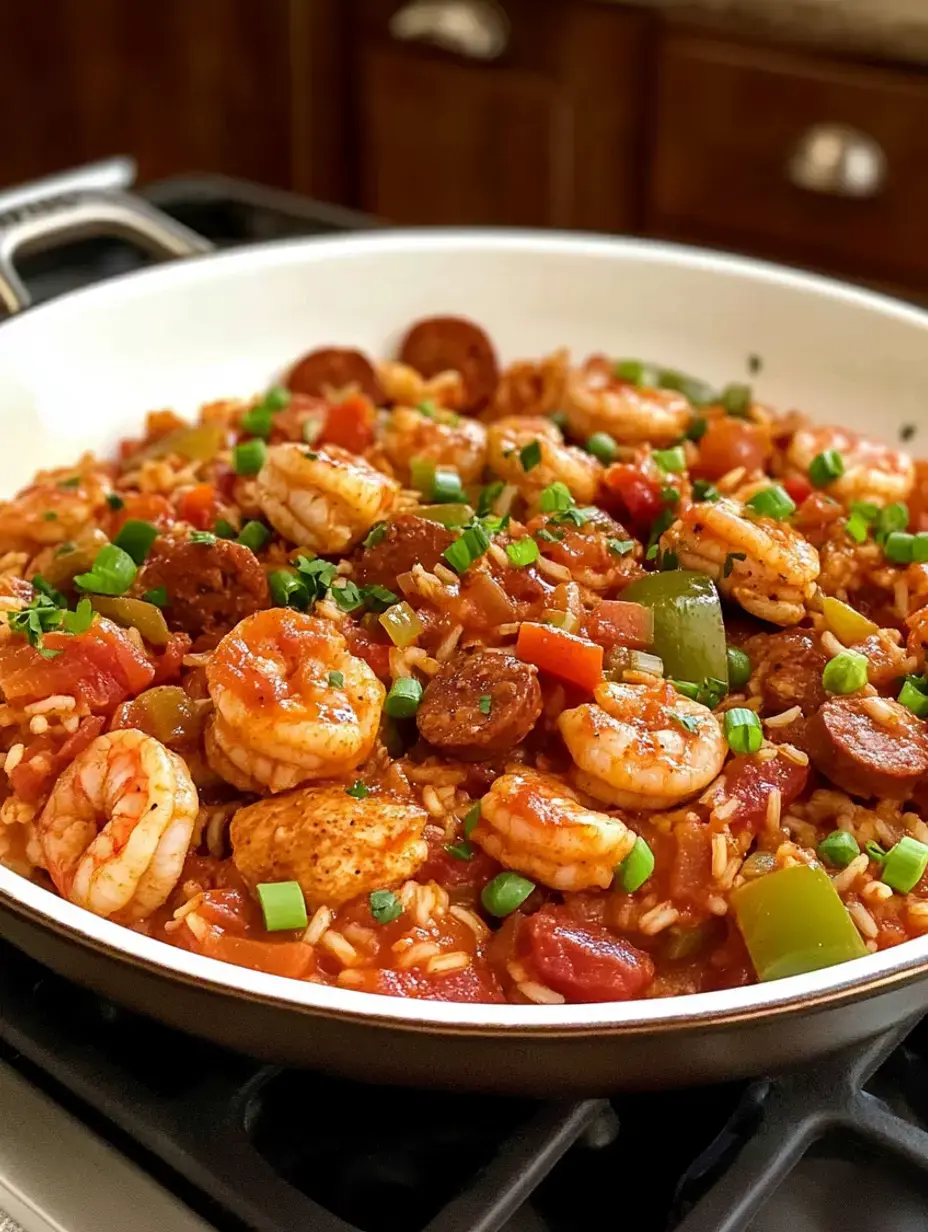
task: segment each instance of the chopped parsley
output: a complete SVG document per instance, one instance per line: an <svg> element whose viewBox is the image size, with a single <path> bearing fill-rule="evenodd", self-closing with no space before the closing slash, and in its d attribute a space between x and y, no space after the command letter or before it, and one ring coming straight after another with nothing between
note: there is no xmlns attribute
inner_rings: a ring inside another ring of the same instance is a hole
<svg viewBox="0 0 928 1232"><path fill-rule="evenodd" d="M690 733L695 733L698 729L698 721L694 716L678 713L680 712L670 712L670 718Z"/></svg>
<svg viewBox="0 0 928 1232"><path fill-rule="evenodd" d="M391 890L377 890L371 892L369 896L369 907L371 915L378 924L385 925L394 921L402 914L403 908L397 896Z"/></svg>
<svg viewBox="0 0 928 1232"><path fill-rule="evenodd" d="M530 471L541 462L541 446L539 440L534 440L522 448L519 455L522 468L525 472Z"/></svg>
<svg viewBox="0 0 928 1232"><path fill-rule="evenodd" d="M345 793L356 799L364 799L370 795L369 789L361 780L357 780L349 787L345 788Z"/></svg>
<svg viewBox="0 0 928 1232"><path fill-rule="evenodd" d="M340 671L332 671L328 673L328 685L332 688L342 688L344 685L344 674Z"/></svg>
<svg viewBox="0 0 928 1232"><path fill-rule="evenodd" d="M734 569L735 562L746 560L746 553L729 553L725 559L722 572L723 578L728 578Z"/></svg>
<svg viewBox="0 0 928 1232"><path fill-rule="evenodd" d="M608 548L611 553L621 556L627 555L633 551L635 546L634 541L629 539L623 540L616 538L610 538L606 540Z"/></svg>
<svg viewBox="0 0 928 1232"><path fill-rule="evenodd" d="M372 548L378 545L384 538L387 532L387 523L382 521L375 524L364 539L362 544L366 548Z"/></svg>
<svg viewBox="0 0 928 1232"><path fill-rule="evenodd" d="M196 530L190 532L189 538L190 542L204 546L213 546L217 541L217 536L213 532Z"/></svg>
<svg viewBox="0 0 928 1232"><path fill-rule="evenodd" d="M108 494L106 498L108 506L112 510L117 511L123 509L125 503L122 497L113 492Z"/></svg>
<svg viewBox="0 0 928 1232"><path fill-rule="evenodd" d="M492 698L490 694L484 694L479 697L478 707L481 713L487 716L491 713L492 703Z"/></svg>

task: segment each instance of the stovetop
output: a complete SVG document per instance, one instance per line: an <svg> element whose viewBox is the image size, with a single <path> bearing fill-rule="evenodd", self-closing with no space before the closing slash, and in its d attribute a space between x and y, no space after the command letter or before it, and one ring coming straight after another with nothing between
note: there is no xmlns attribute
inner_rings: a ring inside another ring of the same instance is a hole
<svg viewBox="0 0 928 1232"><path fill-rule="evenodd" d="M786 1078L565 1103L368 1086L318 1073L277 1069L221 1050L133 1015L65 981L0 941L0 1070L15 1070L23 1101L30 1091L64 1110L101 1141L110 1172L97 1170L87 1184L105 1185L122 1159L165 1188L209 1226L225 1232L576 1232L597 1222L643 1232L922 1232L928 1227L928 1019ZM144 195L221 246L378 225L373 219L225 177L200 177L153 184ZM37 300L146 264L146 258L119 241L95 240L24 260L20 270ZM122 1232L136 1221L113 1216L94 1232ZM0 1106L0 1140L10 1121Z"/></svg>

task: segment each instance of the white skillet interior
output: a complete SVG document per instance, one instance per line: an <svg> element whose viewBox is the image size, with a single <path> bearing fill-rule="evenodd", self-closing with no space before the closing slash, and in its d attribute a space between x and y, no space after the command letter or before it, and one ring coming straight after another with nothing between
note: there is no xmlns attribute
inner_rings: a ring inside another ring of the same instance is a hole
<svg viewBox="0 0 928 1232"><path fill-rule="evenodd" d="M374 355L391 355L401 331L417 317L448 313L468 315L486 327L505 361L569 346L579 355L594 351L661 361L719 384L747 378L747 356L759 354L764 367L753 383L760 397L781 408L800 407L819 421L845 424L895 442L902 424L919 426L928 453L928 316L891 300L762 263L640 241L520 233L447 231L386 233L262 246L161 267L86 289L0 326L0 493L10 494L42 466L71 462L84 447L107 452L121 435L138 435L145 410L169 406L190 414L204 401L256 392L302 352L321 345L354 345ZM928 937L850 964L766 985L668 1000L562 1007L469 1006L378 997L268 976L176 950L93 917L0 867L0 894L50 916L75 933L196 980L294 1004L420 1024L536 1029L630 1026L712 1018L794 1003L808 994L858 988L928 961Z"/></svg>

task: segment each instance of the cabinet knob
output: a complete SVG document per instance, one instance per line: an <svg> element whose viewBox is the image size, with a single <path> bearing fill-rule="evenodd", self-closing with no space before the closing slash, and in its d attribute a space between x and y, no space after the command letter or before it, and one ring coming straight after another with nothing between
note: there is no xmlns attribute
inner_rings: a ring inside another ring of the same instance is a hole
<svg viewBox="0 0 928 1232"><path fill-rule="evenodd" d="M506 13L495 0L412 0L394 14L389 23L390 34L397 41L427 43L469 59L490 62L503 54L509 42L510 28Z"/></svg>
<svg viewBox="0 0 928 1232"><path fill-rule="evenodd" d="M864 199L877 197L885 186L887 164L885 154L879 143L866 133L846 125L825 123L812 126L801 138L794 149L787 165L788 178L797 187L815 193L848 198Z"/></svg>

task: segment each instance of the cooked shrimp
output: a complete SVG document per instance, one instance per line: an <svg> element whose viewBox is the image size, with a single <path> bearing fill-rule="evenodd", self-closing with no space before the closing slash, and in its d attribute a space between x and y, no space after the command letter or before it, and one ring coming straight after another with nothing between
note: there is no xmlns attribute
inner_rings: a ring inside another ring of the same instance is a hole
<svg viewBox="0 0 928 1232"><path fill-rule="evenodd" d="M57 544L74 539L107 508L106 498L111 489L108 478L102 471L94 469L97 464L89 456L81 459L76 467L39 472L34 481L10 500L0 502L0 553L19 550L35 550L40 546Z"/></svg>
<svg viewBox="0 0 928 1232"><path fill-rule="evenodd" d="M569 360L569 353L566 348L557 351L539 361L517 361L504 371L495 392L492 404L484 418L491 419L513 416L547 416L563 407Z"/></svg>
<svg viewBox="0 0 928 1232"><path fill-rule="evenodd" d="M819 556L814 547L787 523L764 517L750 517L739 503L730 499L693 504L661 537L661 550L675 552L682 567L706 573L713 578L724 595L731 597L752 615L780 626L798 624L806 614L806 602L812 596L820 568Z"/></svg>
<svg viewBox="0 0 928 1232"><path fill-rule="evenodd" d="M699 792L720 773L728 749L718 720L708 708L677 693L671 685L663 681L645 685L605 682L596 688L593 701L562 713L557 724L575 764L573 778L578 788L607 803L632 808L670 808Z"/></svg>
<svg viewBox="0 0 928 1232"><path fill-rule="evenodd" d="M337 553L352 547L393 507L400 486L358 456L334 445L312 450L303 445L288 442L270 447L266 463L257 477L257 495L262 511L277 531L292 543L307 546L318 553Z"/></svg>
<svg viewBox="0 0 928 1232"><path fill-rule="evenodd" d="M134 728L99 735L63 772L35 827L47 869L61 896L93 913L125 924L144 920L166 901L180 877L199 807L198 797L184 760L155 739Z"/></svg>
<svg viewBox="0 0 928 1232"><path fill-rule="evenodd" d="M915 484L915 467L908 454L846 429L833 427L800 428L793 436L786 457L787 465L807 477L814 458L825 450L835 450L841 455L844 465L843 475L830 483L824 491L847 506L853 501L866 501L881 505L907 500Z"/></svg>
<svg viewBox="0 0 928 1232"><path fill-rule="evenodd" d="M490 424L488 434L488 463L497 476L518 488L520 494L530 505L534 503L542 489L556 481L564 482L579 505L589 504L595 499L602 470L601 464L591 455L580 449L564 444L563 436L556 424L542 417L517 417L498 420ZM526 470L521 451L537 443L540 450L540 460Z"/></svg>
<svg viewBox="0 0 928 1232"><path fill-rule="evenodd" d="M230 831L234 863L248 884L297 880L311 909L324 905L335 907L361 894L394 885L415 874L428 857L428 845L422 835L429 815L418 805L375 794L359 800L348 795L343 784L328 784L302 788L240 809L233 818Z"/></svg>
<svg viewBox="0 0 928 1232"><path fill-rule="evenodd" d="M378 381L388 403L408 407L430 402L439 407L459 408L465 400L465 390L462 376L459 372L448 370L426 379L416 369L396 361L382 361L377 366Z"/></svg>
<svg viewBox="0 0 928 1232"><path fill-rule="evenodd" d="M367 663L349 653L344 637L327 621L287 609L276 608L257 612L241 621L219 644L206 669L207 683L216 710L206 731L206 750L211 767L222 777L242 790L282 792L309 780L340 776L357 767L371 752L379 725L385 690Z"/></svg>
<svg viewBox="0 0 928 1232"><path fill-rule="evenodd" d="M454 467L463 483L472 483L480 478L485 464L487 445L487 430L481 422L439 408L424 411L401 405L388 417L381 439L383 450L399 477L408 482L412 458L427 458L436 465Z"/></svg>
<svg viewBox="0 0 928 1232"><path fill-rule="evenodd" d="M507 868L517 870L558 891L575 891L610 886L616 865L627 855L637 838L621 819L584 807L563 782L554 776L519 767L497 779L481 802L480 819L471 837L482 848Z"/></svg>
<svg viewBox="0 0 928 1232"><path fill-rule="evenodd" d="M596 432L606 432L621 444L639 444L647 442L655 446L669 445L680 439L691 419L692 409L686 398L677 392L654 389L643 389L615 379L609 362L595 357L580 368L572 370L568 378L564 405L569 432L574 437L584 440Z"/></svg>

